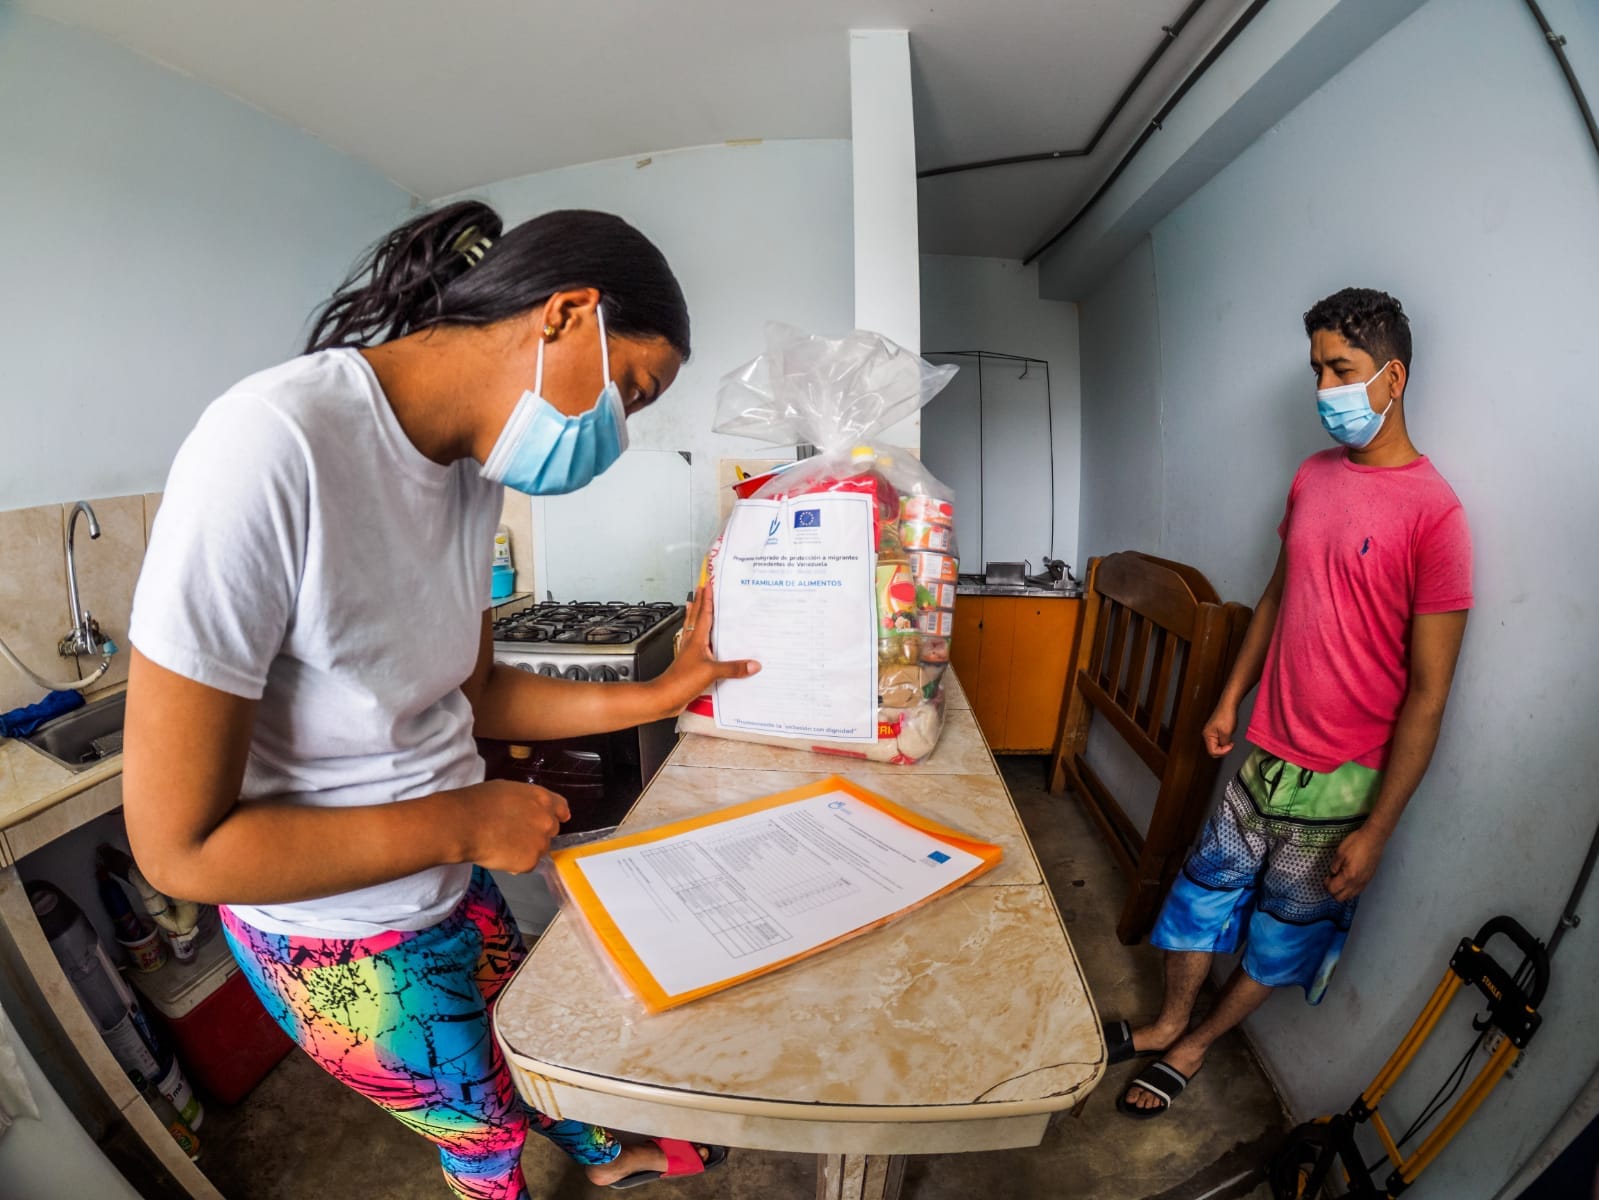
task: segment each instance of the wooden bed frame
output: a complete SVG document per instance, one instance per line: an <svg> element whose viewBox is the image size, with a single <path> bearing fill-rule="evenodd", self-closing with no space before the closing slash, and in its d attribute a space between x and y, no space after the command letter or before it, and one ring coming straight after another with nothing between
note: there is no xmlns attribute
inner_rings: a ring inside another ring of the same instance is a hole
<svg viewBox="0 0 1599 1200"><path fill-rule="evenodd" d="M1130 550L1091 560L1060 732L1053 757L1050 786L1057 794L1069 785L1095 820L1131 885L1116 928L1121 941L1131 945L1146 935L1207 811L1220 763L1205 752L1201 735L1241 645L1252 611L1240 603L1222 603L1205 577L1192 567ZM1158 779L1158 793L1146 833L1142 833L1084 757L1091 720L1097 711Z"/></svg>

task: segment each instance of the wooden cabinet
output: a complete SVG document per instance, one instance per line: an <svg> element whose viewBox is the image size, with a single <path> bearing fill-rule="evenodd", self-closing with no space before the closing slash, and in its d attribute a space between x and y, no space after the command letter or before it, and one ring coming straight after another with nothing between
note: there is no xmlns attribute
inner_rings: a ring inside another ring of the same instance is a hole
<svg viewBox="0 0 1599 1200"><path fill-rule="evenodd" d="M1059 729L1074 636L1080 616L1080 599L961 595L957 599L951 662L991 748L998 753L1050 753Z"/></svg>

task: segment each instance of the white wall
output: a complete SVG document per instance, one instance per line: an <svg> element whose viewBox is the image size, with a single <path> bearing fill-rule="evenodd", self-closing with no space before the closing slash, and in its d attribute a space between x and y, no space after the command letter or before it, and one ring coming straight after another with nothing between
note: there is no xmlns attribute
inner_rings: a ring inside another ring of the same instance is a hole
<svg viewBox="0 0 1599 1200"><path fill-rule="evenodd" d="M1049 390L1053 409L1054 551L1081 574L1077 545L1080 483L1078 306L1039 298L1037 269L1009 260L962 256L925 255L920 259L923 350L981 350L1046 359L1049 363ZM1050 542L1051 460L1042 369L1034 367L1023 380L1020 368L990 361L983 366L982 478L986 501L982 506L981 557L989 561L1031 561L1036 571ZM976 525L979 474L977 404L978 361L970 358L950 358L962 371L923 414L923 460L944 482L957 490L963 570L982 571Z"/></svg>
<svg viewBox="0 0 1599 1200"><path fill-rule="evenodd" d="M717 379L764 349L764 323L777 319L819 332L840 334L853 327L851 145L843 139L712 146L658 153L645 159L612 160L503 181L468 194L491 203L510 225L555 208L598 208L623 216L658 244L676 273L687 297L693 326L693 355L663 400L629 421L631 445L639 449L686 450L693 454L692 528L699 548L707 546L718 524L716 458L761 453L759 442L712 433Z"/></svg>
<svg viewBox="0 0 1599 1200"><path fill-rule="evenodd" d="M252 108L88 34L0 5L0 256L5 283L0 289L0 510L60 500L160 490L176 448L206 403L239 378L299 352L306 317L331 291L362 247L406 213L411 197L372 170Z"/></svg>
<svg viewBox="0 0 1599 1200"><path fill-rule="evenodd" d="M1338 976L1319 1010L1286 993L1273 999L1251 1024L1250 1033L1300 1117L1345 1107L1382 1063L1441 976L1454 943L1496 912L1514 915L1541 937L1551 931L1595 824L1599 754L1590 728L1599 700L1592 631L1599 574L1591 527L1599 505L1599 410L1593 403L1591 356L1599 304L1599 165L1544 41L1521 5L1490 0L1432 0L1319 90L1154 229L1151 249L1133 253L1083 306L1085 493L1082 551L1098 554L1132 544L1197 564L1227 597L1254 601L1272 564L1283 495L1298 460L1327 443L1316 422L1300 314L1317 298L1347 284L1386 287L1412 314L1416 350L1407 402L1412 435L1459 492L1474 527L1477 599L1437 757L1366 896ZM1544 1029L1519 1068L1413 1190L1417 1197L1490 1197L1557 1119L1599 1062L1599 1024L1592 1020L1591 982L1599 970L1599 894L1557 958ZM1407 1124L1471 1037L1461 1006L1387 1106ZM1599 93L1594 23L1574 0L1543 0L1551 21L1568 35L1592 96Z"/></svg>
<svg viewBox="0 0 1599 1200"><path fill-rule="evenodd" d="M1160 424L1161 363L1156 342L1159 330L1152 249L1147 237L1130 252L1096 293L1081 305L1082 381L1081 442L1081 552L1086 558L1125 549L1158 549L1162 538L1164 446Z"/></svg>

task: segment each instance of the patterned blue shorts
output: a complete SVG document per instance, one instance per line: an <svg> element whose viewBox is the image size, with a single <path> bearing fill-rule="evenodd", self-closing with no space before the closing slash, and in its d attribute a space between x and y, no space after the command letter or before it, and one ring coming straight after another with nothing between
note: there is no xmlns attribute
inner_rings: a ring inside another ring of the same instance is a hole
<svg viewBox="0 0 1599 1200"><path fill-rule="evenodd" d="M1356 900L1338 901L1325 888L1339 844L1364 822L1376 795L1381 772L1349 762L1330 773L1315 773L1255 748L1231 783L1201 832L1199 842L1174 883L1149 939L1152 944L1165 950L1231 953L1244 941L1242 968L1251 978L1270 987L1301 985L1311 1005L1322 1001L1356 910Z"/></svg>

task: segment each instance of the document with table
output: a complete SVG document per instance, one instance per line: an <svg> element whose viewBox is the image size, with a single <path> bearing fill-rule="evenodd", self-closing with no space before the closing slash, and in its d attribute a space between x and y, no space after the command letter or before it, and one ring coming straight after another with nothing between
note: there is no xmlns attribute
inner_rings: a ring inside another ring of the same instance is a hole
<svg viewBox="0 0 1599 1200"><path fill-rule="evenodd" d="M642 832L556 852L549 857L575 917L583 921L624 981L651 1011L665 1010L780 968L919 908L999 864L1002 850L922 817L836 775L811 785Z"/></svg>

